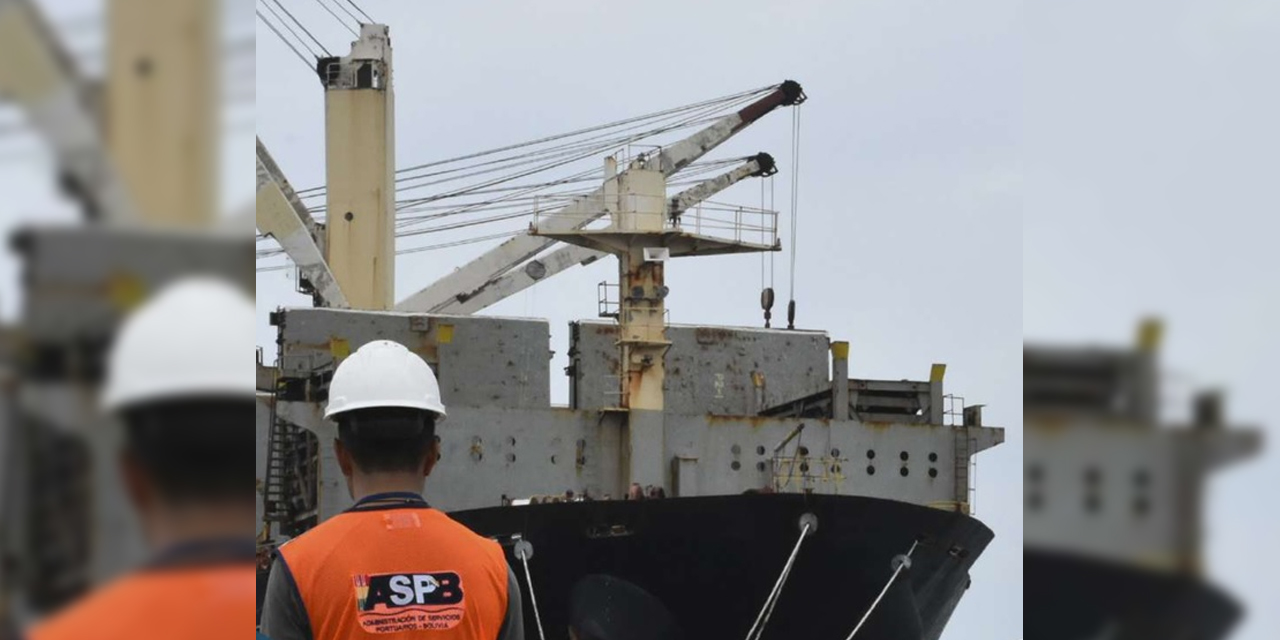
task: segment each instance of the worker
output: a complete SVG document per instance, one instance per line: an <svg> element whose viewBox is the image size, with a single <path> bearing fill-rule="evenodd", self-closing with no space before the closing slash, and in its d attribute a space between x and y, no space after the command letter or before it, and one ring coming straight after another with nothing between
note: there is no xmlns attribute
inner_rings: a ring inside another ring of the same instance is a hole
<svg viewBox="0 0 1280 640"><path fill-rule="evenodd" d="M219 640L244 636L256 607L254 523L255 514L254 469L255 376L247 356L254 342L255 308L249 297L230 284L208 278L191 278L169 285L124 320L109 354L101 406L117 418L122 444L120 463L125 491L137 513L148 545L155 555L146 565L96 590L27 631L29 640L176 638Z"/></svg>
<svg viewBox="0 0 1280 640"><path fill-rule="evenodd" d="M523 640L523 621L519 587L499 544L479 536L427 504L420 492L440 457L435 427L446 415L437 379L427 363L398 343L383 340L365 344L338 365L330 384L324 417L337 425L334 453L355 505L280 547L272 568L263 603L261 631L273 640L324 640L364 637L368 634L393 634L397 638L428 638L434 640Z"/></svg>

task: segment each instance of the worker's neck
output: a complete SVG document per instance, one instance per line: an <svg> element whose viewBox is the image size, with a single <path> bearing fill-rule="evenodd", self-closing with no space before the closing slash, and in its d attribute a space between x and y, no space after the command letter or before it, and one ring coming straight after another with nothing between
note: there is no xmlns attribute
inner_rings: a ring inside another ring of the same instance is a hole
<svg viewBox="0 0 1280 640"><path fill-rule="evenodd" d="M357 501L376 494L402 492L422 494L425 477L420 473L355 473L350 479L350 485L352 496Z"/></svg>
<svg viewBox="0 0 1280 640"><path fill-rule="evenodd" d="M232 538L252 539L254 534L255 509L252 503L246 504L231 502L206 504L168 504L160 506L143 516L146 533L152 549L160 551L179 545L215 539Z"/></svg>

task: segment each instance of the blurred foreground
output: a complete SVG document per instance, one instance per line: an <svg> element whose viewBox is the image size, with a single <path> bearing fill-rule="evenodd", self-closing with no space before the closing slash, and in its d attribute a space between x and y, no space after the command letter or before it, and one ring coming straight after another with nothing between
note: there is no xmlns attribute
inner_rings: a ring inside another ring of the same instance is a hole
<svg viewBox="0 0 1280 640"><path fill-rule="evenodd" d="M1226 424L1221 392L1197 391L1188 423L1164 424L1159 411L1161 384L1156 355L1162 327L1150 320L1141 326L1136 346L1112 348L1027 345L1024 351L1025 478L1024 535L1026 637L1047 640L1070 640L1087 638L1212 640L1226 637L1242 615L1238 598L1214 585L1203 573L1204 494L1209 473L1258 452L1261 435L1257 429Z"/></svg>
<svg viewBox="0 0 1280 640"><path fill-rule="evenodd" d="M223 79L243 51L252 54L252 42L228 27L246 22L248 1L180 0L169 2L0 0L0 117L5 141L19 140L18 153L0 160L0 229L5 243L0 255L0 639L21 632L32 638L91 637L150 638L180 615L168 602L185 591L202 593L209 616L240 618L246 634L253 612L228 584L252 594L249 572L211 579L209 569L239 563L240 549L252 548L252 485L229 490L217 469L239 469L247 481L251 448L228 449L225 425L251 426L250 412L228 398L226 385L206 377L220 362L212 348L231 355L221 375L252 385L251 344L252 252L248 171L226 180L226 148L238 142L233 117L246 111L241 88ZM135 317L134 345L114 350L121 323ZM158 297L169 285L194 277L210 286ZM113 383L130 387L116 404L104 404L103 389ZM233 291L218 298L202 291ZM211 299L237 301L207 307Z"/></svg>

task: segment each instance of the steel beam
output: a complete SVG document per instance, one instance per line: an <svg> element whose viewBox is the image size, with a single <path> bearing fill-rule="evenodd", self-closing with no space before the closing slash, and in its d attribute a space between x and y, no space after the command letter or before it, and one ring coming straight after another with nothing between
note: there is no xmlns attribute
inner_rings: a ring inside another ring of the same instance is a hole
<svg viewBox="0 0 1280 640"><path fill-rule="evenodd" d="M338 282L330 270L322 252L312 235L315 224L270 156L263 144L258 141L256 219L257 228L277 241L297 266L302 275L312 286L320 306L342 308L348 307L347 299Z"/></svg>

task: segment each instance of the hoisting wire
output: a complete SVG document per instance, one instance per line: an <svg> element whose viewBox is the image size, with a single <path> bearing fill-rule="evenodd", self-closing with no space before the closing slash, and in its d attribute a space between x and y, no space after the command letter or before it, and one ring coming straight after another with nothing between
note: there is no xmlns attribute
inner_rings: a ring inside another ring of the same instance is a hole
<svg viewBox="0 0 1280 640"><path fill-rule="evenodd" d="M596 155L612 147L630 144L649 137L690 126L711 113L722 110L724 107L717 105L695 114L687 116L684 120L655 129L589 146L581 144L565 145L564 150L546 159L569 157L569 159L535 167L515 174L493 179L440 195L405 201L398 203L398 209L425 201L462 195L478 189L496 185L518 178L536 174ZM457 177L406 187L397 187L397 191L423 187L491 172L496 170L485 170ZM524 155L543 155L548 149L529 153ZM441 172L446 173L468 169L473 167L464 167ZM497 170L510 169L525 163L518 163ZM426 177L424 174L414 178ZM538 161L534 158L530 163Z"/></svg>
<svg viewBox="0 0 1280 640"><path fill-rule="evenodd" d="M798 205L798 193L800 164L799 160L800 148L800 121L801 105L797 105L793 108L792 149L792 157L793 163L791 197L791 215L790 286L788 312L788 329L794 329L794 321L796 304L795 299L795 287Z"/></svg>
<svg viewBox="0 0 1280 640"><path fill-rule="evenodd" d="M365 10L360 8L360 5L356 4L356 0L347 0L347 4L355 7L357 11L362 15L364 15L365 19L372 23L377 21L369 17L369 14L365 13Z"/></svg>
<svg viewBox="0 0 1280 640"><path fill-rule="evenodd" d="M483 182L461 190L455 191L450 195L461 195L472 190L494 186L511 180L543 172L550 169L569 164L595 155L597 151L589 151L546 166L541 166L510 176ZM476 205L462 205L455 213L464 213L476 208ZM509 196L498 198L497 202L527 194L529 192L514 192ZM417 203L415 201L407 201L403 204L397 206L397 211ZM702 114L696 114L688 119L694 120ZM640 135L633 138L640 139L648 136ZM679 127L682 123L677 123L672 127ZM413 235L415 232L410 232L405 235ZM427 199L421 199L417 202L425 201Z"/></svg>
<svg viewBox="0 0 1280 640"><path fill-rule="evenodd" d="M516 543L514 551L516 556L521 560L532 605L539 634L540 640L546 640L541 622L532 580L528 565L528 561L533 552L532 544L525 540L521 540Z"/></svg>
<svg viewBox="0 0 1280 640"><path fill-rule="evenodd" d="M722 110L727 103L753 97L774 87L765 87L674 108L582 129L450 158L416 165L396 170L397 182L415 179L437 174L406 176L402 175L424 169L473 159L513 150L542 144L648 121L662 121L714 106L716 111ZM585 140L579 140L531 152L522 156L515 156L507 160L560 151L581 145ZM300 197L305 200L325 191L324 185L296 191ZM623 136L607 143L601 143L605 148L616 145L620 140L626 140L630 136ZM590 139L596 140L610 136L617 136L617 131ZM647 135L665 132L666 128L651 132ZM693 123L680 123L685 127ZM484 166L478 164L471 167ZM633 126L628 129L638 128Z"/></svg>
<svg viewBox="0 0 1280 640"><path fill-rule="evenodd" d="M811 514L806 513L801 518L802 527L800 535L780 575L755 621L746 636L746 640L759 640L772 613L781 592L788 578L801 547L804 541L816 527L817 519Z"/></svg>
<svg viewBox="0 0 1280 640"><path fill-rule="evenodd" d="M281 0L272 0L299 28L328 56L332 55L316 37L279 1ZM266 9L271 10L268 4Z"/></svg>
<svg viewBox="0 0 1280 640"><path fill-rule="evenodd" d="M265 15L255 10L256 16L263 21L274 34L303 62L309 72L314 72L313 66L303 54L267 19Z"/></svg>
<svg viewBox="0 0 1280 640"><path fill-rule="evenodd" d="M775 217L777 212L775 204L775 180L773 176L769 176L769 210L774 212ZM769 255L769 288L774 288L775 284L775 256L776 252L770 250Z"/></svg>
<svg viewBox="0 0 1280 640"><path fill-rule="evenodd" d="M359 34L347 23L339 16L322 0L315 0L318 4L338 22L343 27L354 36L358 38Z"/></svg>
<svg viewBox="0 0 1280 640"><path fill-rule="evenodd" d="M852 640L865 623L876 608L890 587L903 569L909 569L911 564L911 557L920 540L915 540L905 556L895 556L894 561L897 565L889 579L871 605L846 639L847 640Z"/></svg>

